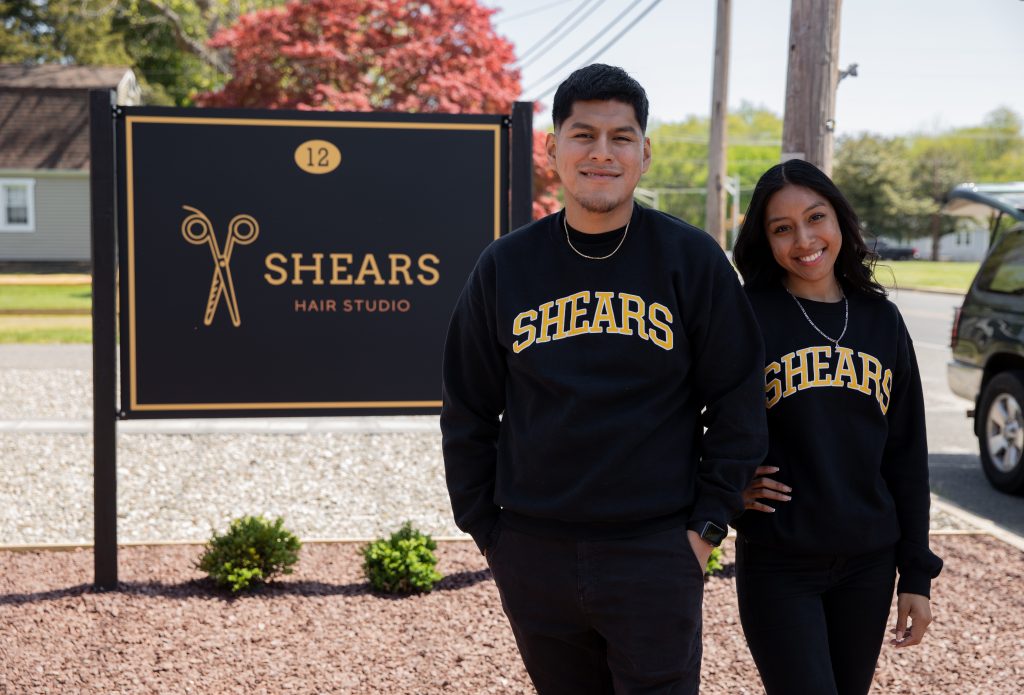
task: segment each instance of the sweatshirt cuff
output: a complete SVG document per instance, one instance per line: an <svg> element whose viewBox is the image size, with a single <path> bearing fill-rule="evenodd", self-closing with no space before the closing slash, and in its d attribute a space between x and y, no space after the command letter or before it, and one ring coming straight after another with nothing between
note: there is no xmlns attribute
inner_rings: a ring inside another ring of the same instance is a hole
<svg viewBox="0 0 1024 695"><path fill-rule="evenodd" d="M909 572L905 573L901 571L897 585L897 594L909 593L921 595L930 598L930 593L931 577L925 573L919 572Z"/></svg>
<svg viewBox="0 0 1024 695"><path fill-rule="evenodd" d="M899 571L899 579L897 585L897 593L911 593L930 597L930 588L931 580L939 575L943 566L942 560L932 552L927 546L914 543L902 542L897 545L897 564Z"/></svg>
<svg viewBox="0 0 1024 695"><path fill-rule="evenodd" d="M734 501L727 500L717 496L705 495L697 499L686 523L710 521L723 528L727 528L730 523L743 509L741 495L737 495L739 502L738 508Z"/></svg>

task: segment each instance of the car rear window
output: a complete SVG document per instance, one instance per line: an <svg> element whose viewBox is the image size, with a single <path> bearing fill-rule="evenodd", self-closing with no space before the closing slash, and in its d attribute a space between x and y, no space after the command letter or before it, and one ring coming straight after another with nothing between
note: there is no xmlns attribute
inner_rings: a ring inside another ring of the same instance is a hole
<svg viewBox="0 0 1024 695"><path fill-rule="evenodd" d="M1024 229L1018 229L1005 234L984 263L978 277L978 288L990 292L1010 294L1024 294Z"/></svg>

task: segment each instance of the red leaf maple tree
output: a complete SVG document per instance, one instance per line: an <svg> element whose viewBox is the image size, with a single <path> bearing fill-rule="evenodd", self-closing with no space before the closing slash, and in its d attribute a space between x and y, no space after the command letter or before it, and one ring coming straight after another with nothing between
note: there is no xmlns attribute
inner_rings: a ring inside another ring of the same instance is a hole
<svg viewBox="0 0 1024 695"><path fill-rule="evenodd" d="M521 89L513 45L495 32L490 19L495 10L480 6L476 0L294 0L288 4L243 15L232 26L217 33L210 42L212 48L226 50L232 55L233 75L218 91L199 94L196 101L199 106L354 111L509 113ZM559 208L554 193L557 180L548 166L541 133L534 132L534 217L540 217Z"/></svg>

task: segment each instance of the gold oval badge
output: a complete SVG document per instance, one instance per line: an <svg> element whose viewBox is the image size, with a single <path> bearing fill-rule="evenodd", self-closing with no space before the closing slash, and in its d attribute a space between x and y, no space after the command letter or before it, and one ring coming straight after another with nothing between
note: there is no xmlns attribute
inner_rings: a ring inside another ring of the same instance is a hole
<svg viewBox="0 0 1024 695"><path fill-rule="evenodd" d="M340 151L333 143L323 140L309 140L299 145L296 149L294 155L295 162L303 171L313 174L324 174L333 171L340 165L342 157Z"/></svg>

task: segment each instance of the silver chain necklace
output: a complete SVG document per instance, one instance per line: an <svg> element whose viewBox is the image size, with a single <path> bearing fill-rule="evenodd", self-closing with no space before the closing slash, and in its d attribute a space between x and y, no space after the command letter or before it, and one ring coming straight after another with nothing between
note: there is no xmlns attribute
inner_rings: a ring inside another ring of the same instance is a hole
<svg viewBox="0 0 1024 695"><path fill-rule="evenodd" d="M827 340L835 345L837 349L839 346L839 342L844 336L847 330L848 325L849 313L848 300L844 292L843 297L845 313L843 328L838 338L833 339L823 331L812 321L803 305L793 293L786 288L787 293L793 298L804 317L814 330Z"/></svg>
<svg viewBox="0 0 1024 695"><path fill-rule="evenodd" d="M581 257L592 260L604 260L609 258L615 254L622 246L628 233L629 225L628 221L621 239L614 249L608 254L604 256L592 256L582 253L571 243L566 217L567 216L563 215L563 224L565 231L567 243L572 250Z"/></svg>

